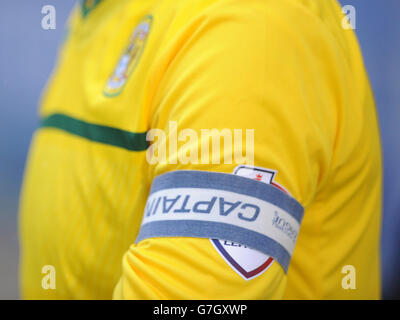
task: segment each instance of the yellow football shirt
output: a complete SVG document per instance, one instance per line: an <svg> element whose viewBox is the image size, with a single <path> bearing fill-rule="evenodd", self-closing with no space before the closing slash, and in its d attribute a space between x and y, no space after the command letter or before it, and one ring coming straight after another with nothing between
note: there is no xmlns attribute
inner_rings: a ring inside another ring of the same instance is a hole
<svg viewBox="0 0 400 320"><path fill-rule="evenodd" d="M342 28L343 15L336 0L193 0L101 1L84 1L73 11L69 24L69 35L60 53L58 63L44 96L40 110L41 124L33 139L22 192L20 221L22 298L32 299L302 299L352 299L380 297L379 241L381 212L381 153L375 106L359 48L353 31ZM54 268L54 286L43 285L46 266ZM209 153L212 138L223 132L228 137ZM235 149L240 140L242 149Z"/></svg>

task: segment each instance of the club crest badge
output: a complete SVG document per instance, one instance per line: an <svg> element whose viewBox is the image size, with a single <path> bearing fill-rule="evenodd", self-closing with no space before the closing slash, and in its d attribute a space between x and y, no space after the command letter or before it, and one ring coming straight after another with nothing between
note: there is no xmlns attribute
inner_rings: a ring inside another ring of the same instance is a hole
<svg viewBox="0 0 400 320"><path fill-rule="evenodd" d="M105 85L104 91L104 95L108 97L117 96L121 92L127 81L134 71L139 61L142 54L151 28L152 20L152 16L146 16L137 26L130 37L129 42L125 50L121 56L115 69Z"/></svg>
<svg viewBox="0 0 400 320"><path fill-rule="evenodd" d="M261 252L237 243L216 239L209 239L215 248L222 257L232 268L235 271L245 280L250 280L259 276L269 268L274 263L274 258ZM278 171L264 168L241 165L234 169L234 174L261 182L262 183L266 183L271 185L290 195L290 193L283 187L273 180Z"/></svg>

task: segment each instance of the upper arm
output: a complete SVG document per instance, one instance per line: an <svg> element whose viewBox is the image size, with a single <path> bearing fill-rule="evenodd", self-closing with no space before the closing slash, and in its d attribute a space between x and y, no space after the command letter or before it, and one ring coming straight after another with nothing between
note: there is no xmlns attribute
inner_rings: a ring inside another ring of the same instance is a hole
<svg viewBox="0 0 400 320"><path fill-rule="evenodd" d="M333 141L334 114L323 97L332 94L326 77L334 76L323 63L318 53L327 49L321 33L305 22L299 26L290 25L289 18L278 19L274 7L258 12L251 6L239 12L235 6L228 6L206 13L187 23L185 32L178 33L174 44L165 49L169 57L157 84L152 103L151 128L163 130L155 132L156 139L149 151L149 176L154 180L152 193L149 198L139 239L124 256L123 267L124 273L115 291L115 298L208 298L257 299L282 297L285 289L287 269L301 222L302 209L310 203L329 166ZM275 260L267 270L248 281L240 275L230 261L210 242L209 238L233 241L254 248ZM267 180L275 186L233 175L240 154L246 155L246 164L271 169ZM214 129L226 132L227 138L215 149L204 131ZM228 229L193 223L197 220L230 225ZM202 201L207 218L192 209ZM223 205L232 206L239 205L227 215ZM262 234L266 240L260 243L255 232ZM153 216L167 222L154 223ZM229 175L226 182L220 173ZM196 170L192 176L185 170ZM182 211L185 198L188 206ZM298 13L290 8L289 15ZM317 48L310 47L318 41ZM248 211L252 204L254 211Z"/></svg>

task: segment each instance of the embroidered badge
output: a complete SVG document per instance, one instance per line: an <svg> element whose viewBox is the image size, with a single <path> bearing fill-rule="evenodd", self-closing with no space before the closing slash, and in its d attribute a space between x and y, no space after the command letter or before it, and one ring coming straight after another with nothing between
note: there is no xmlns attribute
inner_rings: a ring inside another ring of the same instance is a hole
<svg viewBox="0 0 400 320"><path fill-rule="evenodd" d="M213 245L227 263L245 280L249 280L259 276L269 268L273 264L274 260L271 256L261 252L234 242L215 239L210 239ZM275 181L274 178L278 171L264 168L241 165L234 169L234 174L275 186L277 188L288 194L290 193Z"/></svg>
<svg viewBox="0 0 400 320"><path fill-rule="evenodd" d="M130 37L128 45L120 58L117 66L108 80L104 89L104 95L110 97L117 96L121 92L127 81L134 71L139 61L142 54L151 28L152 16L146 16L138 25Z"/></svg>

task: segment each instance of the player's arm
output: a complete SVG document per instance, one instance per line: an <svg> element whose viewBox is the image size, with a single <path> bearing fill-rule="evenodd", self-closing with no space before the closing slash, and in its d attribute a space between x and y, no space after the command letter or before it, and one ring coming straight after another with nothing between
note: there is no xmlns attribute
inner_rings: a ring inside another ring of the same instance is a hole
<svg viewBox="0 0 400 320"><path fill-rule="evenodd" d="M289 9L287 18L280 19L272 6L269 13L239 12L229 8L222 12L201 17L187 28L192 28L191 35L179 40L180 44L157 86L151 127L164 130L168 164L158 157L164 143L153 143L149 175L153 181L138 239L126 253L123 259L123 273L114 293L114 299L278 299L284 294L287 272L301 225L302 215L324 177L331 156L334 116L326 99L329 87L321 69L323 53L312 54L311 44L320 41L318 50L326 49L323 37L313 24L300 19L301 26L290 24L297 12ZM208 164L201 163L201 157L206 140L201 134L203 128L220 130L228 129L234 138L234 129L242 129L242 156L248 155L248 164L254 156L254 165L266 169L257 180L250 171L234 172L236 165L234 155L238 141L232 144L232 150L225 141L214 155L220 163L212 163L211 153ZM254 149L246 140L246 129L254 130ZM178 143L176 150L170 147L183 129L190 129ZM245 251L234 252L232 246L240 245ZM268 168L276 171L275 176L268 175ZM178 133L174 132L174 121L178 127Z"/></svg>

